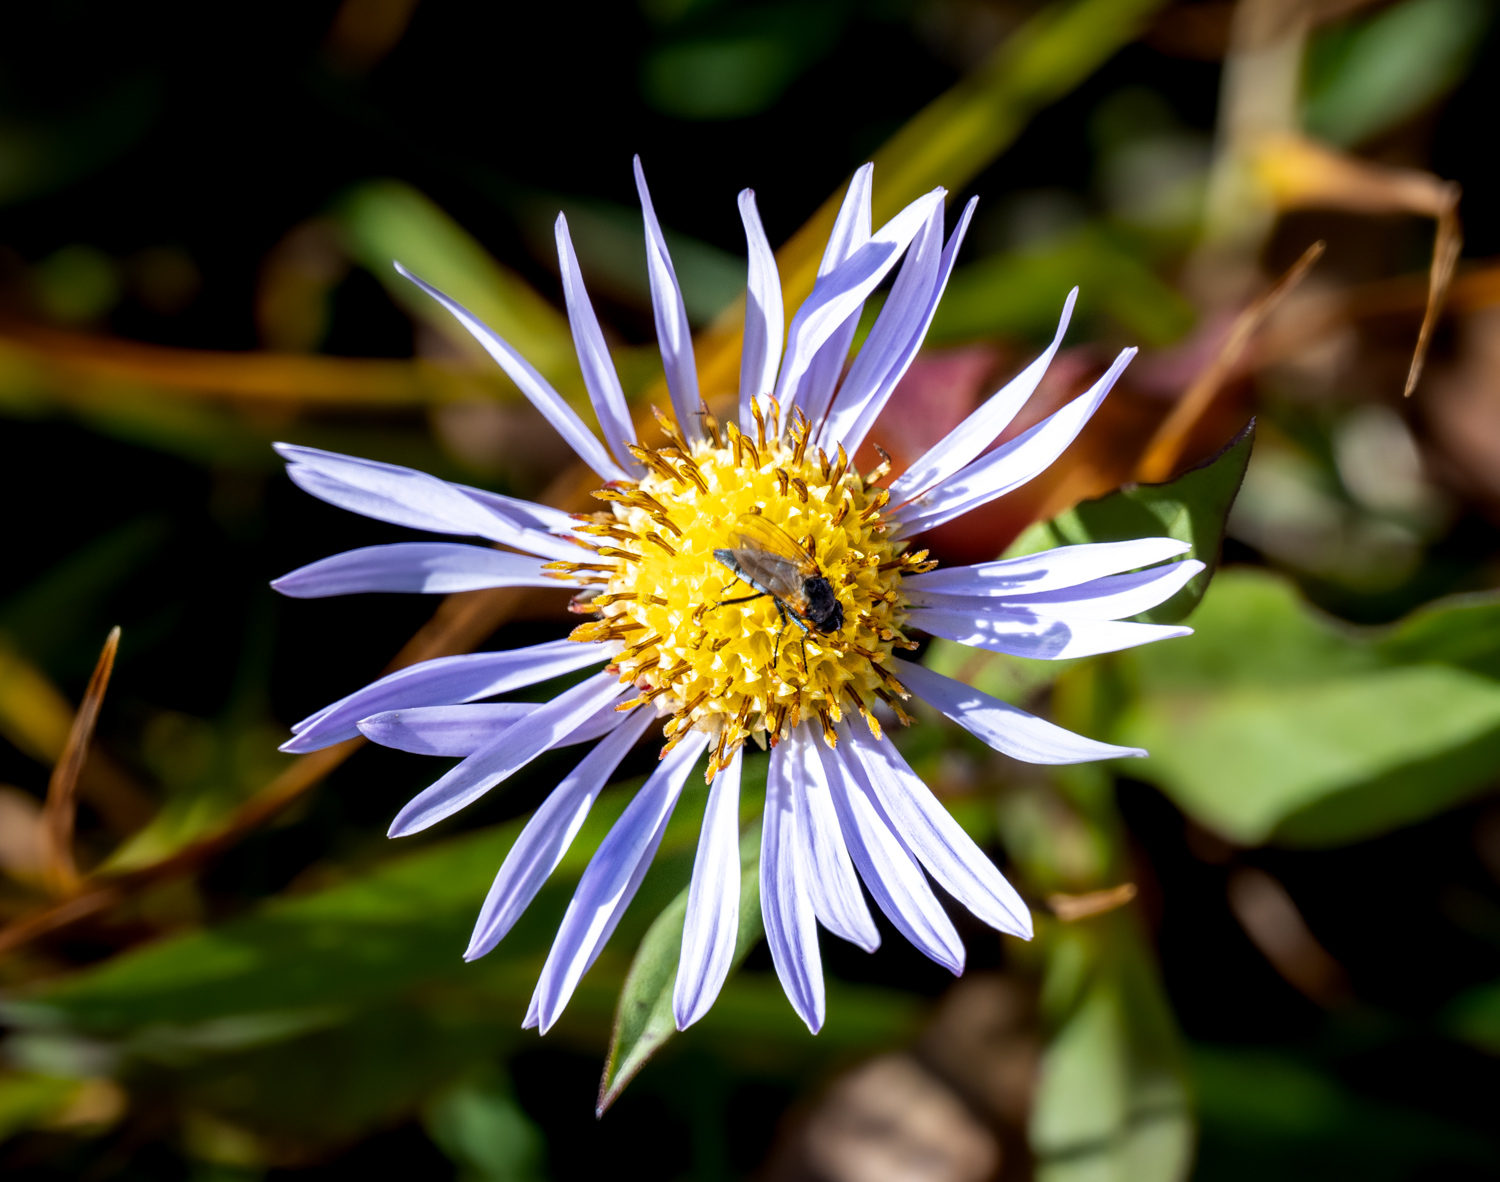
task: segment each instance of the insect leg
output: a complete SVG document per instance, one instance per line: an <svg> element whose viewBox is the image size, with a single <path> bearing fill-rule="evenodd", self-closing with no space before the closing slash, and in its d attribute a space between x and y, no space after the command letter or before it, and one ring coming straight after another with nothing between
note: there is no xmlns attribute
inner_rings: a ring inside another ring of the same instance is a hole
<svg viewBox="0 0 1500 1182"><path fill-rule="evenodd" d="M782 641L787 619L787 612L785 606L779 598L773 597L780 619L780 626L773 642L773 671L778 667Z"/></svg>

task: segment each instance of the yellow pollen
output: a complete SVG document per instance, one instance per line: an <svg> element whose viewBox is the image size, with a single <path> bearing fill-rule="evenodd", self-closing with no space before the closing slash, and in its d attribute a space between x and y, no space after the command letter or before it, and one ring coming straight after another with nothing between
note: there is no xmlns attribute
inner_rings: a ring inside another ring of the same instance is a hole
<svg viewBox="0 0 1500 1182"><path fill-rule="evenodd" d="M757 415L757 439L742 434L734 424L712 424L711 440L689 447L671 420L657 411L669 442L659 449L631 448L647 473L637 482L612 484L594 495L609 506L578 532L600 539L595 552L614 563L553 564L558 576L603 588L573 608L601 617L574 629L573 640L628 643L610 667L639 691L620 710L651 703L667 722L668 748L693 728L713 739L709 779L749 737L773 746L803 719L816 720L828 743L836 742L833 723L856 712L875 724L867 703L882 699L906 721L896 702L907 694L888 666L894 647L913 647L902 631L906 618L901 578L937 565L887 537L882 511L890 495L854 470L840 447L836 463L808 445L809 424L799 415L780 439L766 439L764 421ZM776 588L753 585L714 554L745 543L743 520L759 516L802 553L798 577ZM818 578L826 580L842 614L815 617L799 583Z"/></svg>

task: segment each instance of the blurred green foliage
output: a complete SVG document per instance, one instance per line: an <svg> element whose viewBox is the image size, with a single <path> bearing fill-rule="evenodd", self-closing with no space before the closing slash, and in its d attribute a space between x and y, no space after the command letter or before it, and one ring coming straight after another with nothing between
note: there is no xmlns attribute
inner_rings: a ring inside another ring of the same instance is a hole
<svg viewBox="0 0 1500 1182"><path fill-rule="evenodd" d="M1192 637L1082 661L1028 662L933 640L926 664L1083 734L1148 748L1149 759L1057 769L1015 765L931 714L897 737L908 759L1020 887L1038 920L1031 946L964 929L971 964L1027 998L1004 1050L971 1013L945 1058L932 1048L958 992L893 938L872 958L827 940L828 1024L814 1040L787 1006L761 942L757 865L765 757L746 758L737 968L710 1015L679 1039L669 1009L705 788L691 780L637 899L545 1043L518 1029L539 967L583 867L641 779L605 791L553 878L495 954L469 965L460 956L493 874L560 765L543 760L471 815L395 849L381 835L399 800L435 771L373 753L184 875L150 873L215 839L292 764L275 750L289 720L375 675L428 611L388 601L272 608L264 580L338 547L391 540L270 482L276 437L330 447L528 496L556 476L560 452L453 319L393 272L397 259L489 321L582 409L586 396L556 282L553 224L564 211L628 395L642 405L661 378L627 155L643 152L691 321L719 348L737 328L743 245L731 194L754 182L790 288L807 279L823 245L792 230L873 153L880 216L937 183L987 199L931 328L931 348L989 351L994 385L1051 329L1066 291L1081 287L1075 341L1122 338L1147 349L1100 419L1114 451L1137 449L1212 352L1235 307L1215 303L1195 252L1215 167L1211 127L1228 7L1133 0L879 4L661 0L596 13L470 12L345 0L334 19L275 11L257 29L177 44L51 5L0 54L0 409L11 433L12 538L0 622L0 848L0 907L16 922L52 905L37 875L41 796L102 632L123 619L126 643L80 811L80 860L100 881L146 872L105 917L43 933L1 966L0 1166L25 1179L341 1177L405 1136L429 1156L382 1167L473 1182L538 1182L628 1168L707 1181L795 1163L843 1071L877 1053L910 1047L1002 1146L1004 1178L1055 1182L1500 1176L1489 1108L1500 1079L1500 846L1492 795L1500 762L1500 627L1493 500L1453 448L1443 402L1488 355L1473 303L1419 415L1383 396L1414 332L1341 320L1311 347L1247 359L1193 439L1203 463L1164 485L1128 485L1016 531L980 522L962 544L988 554L1168 534L1210 568L1143 621L1191 624ZM1492 7L1477 0L1407 0L1356 8L1310 31L1290 112L1323 143L1470 168L1494 63ZM1331 289L1427 262L1409 227L1356 230L1320 213L1334 249L1290 321L1315 325ZM1274 939L1234 900L1233 876L1248 868L1287 885ZM1059 465L1090 496L1129 474L1080 446ZM1491 243L1485 172L1472 163L1469 229ZM1296 957L1332 964L1348 995L1308 991ZM565 621L538 608L496 641L561 634ZM1084 351L1059 358L1064 385L1089 373ZM993 1099L1018 1079L1019 1108Z"/></svg>

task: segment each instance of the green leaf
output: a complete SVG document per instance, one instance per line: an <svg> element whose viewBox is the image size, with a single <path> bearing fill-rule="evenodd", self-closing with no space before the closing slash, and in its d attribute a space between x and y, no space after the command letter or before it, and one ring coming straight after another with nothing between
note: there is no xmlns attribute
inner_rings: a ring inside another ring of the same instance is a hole
<svg viewBox="0 0 1500 1182"><path fill-rule="evenodd" d="M1290 1182L1317 1182L1338 1176L1380 1182L1424 1176L1448 1176L1442 1166L1494 1164L1499 1157L1495 1143L1459 1123L1355 1094L1327 1073L1289 1056L1259 1049L1201 1046L1194 1046L1192 1058L1203 1127L1197 1176L1246 1180L1272 1177Z"/></svg>
<svg viewBox="0 0 1500 1182"><path fill-rule="evenodd" d="M79 1080L38 1074L6 1072L0 1075L0 1141L49 1120L66 1107L80 1088Z"/></svg>
<svg viewBox="0 0 1500 1182"><path fill-rule="evenodd" d="M607 1062L601 1080L596 1113L602 1115L652 1056L676 1033L672 1004L689 892L686 888L658 915L640 945L619 998ZM731 973L763 935L759 898L760 825L757 821L740 839L741 882L738 931Z"/></svg>
<svg viewBox="0 0 1500 1182"><path fill-rule="evenodd" d="M556 254L554 223L560 211L566 215L571 236L591 293L606 294L646 311L651 309L651 296L640 210L597 198L545 193L527 193L520 196L500 194L516 215L532 253L551 266ZM679 282L690 323L696 328L710 322L742 293L745 285L745 261L710 244L664 227L663 232ZM611 352L629 355L629 348L615 343ZM660 371L659 352L653 342L645 351L655 355Z"/></svg>
<svg viewBox="0 0 1500 1182"><path fill-rule="evenodd" d="M1039 1182L1073 1182L1099 1178L1149 1182L1176 1182L1186 1176L1193 1144L1190 1090L1180 1039L1148 952L1129 912L1115 912L1084 924L1052 929L1042 1006L1055 1033L1045 1049L1029 1131Z"/></svg>
<svg viewBox="0 0 1500 1182"><path fill-rule="evenodd" d="M66 662L72 671L89 668L96 658L99 639L114 621L105 619L105 608L123 582L159 552L172 532L171 522L163 516L141 516L89 541L0 606L0 630L13 638L17 647L43 666L53 669Z"/></svg>
<svg viewBox="0 0 1500 1182"><path fill-rule="evenodd" d="M933 345L954 344L992 336L1040 338L1052 335L1063 300L1074 286L1081 288L1076 315L1085 320L1102 312L1142 344L1160 348L1186 335L1194 323L1194 309L1183 297L1113 235L1097 225L1085 225L1040 246L992 256L956 269L936 312L927 339Z"/></svg>
<svg viewBox="0 0 1500 1182"><path fill-rule="evenodd" d="M504 338L552 382L583 388L567 319L517 274L497 263L479 243L426 196L398 180L369 181L347 192L333 208L352 255L382 283L398 304L454 342L465 353L482 356L470 335L449 313L393 269L397 261L468 308Z"/></svg>
<svg viewBox="0 0 1500 1182"><path fill-rule="evenodd" d="M1347 148L1360 143L1416 114L1459 81L1482 42L1492 8L1482 0L1406 0L1360 23L1330 30L1314 40L1309 51L1308 97L1304 110L1305 127L1318 137Z"/></svg>
<svg viewBox="0 0 1500 1182"><path fill-rule="evenodd" d="M1254 436L1253 421L1216 456L1173 481L1159 485L1130 485L1104 498L1083 503L1047 522L1031 525L1005 553L1008 558L1078 543L1130 540L1150 536L1171 536L1192 545L1187 556L1204 562L1206 568L1171 599L1137 618L1154 623L1176 623L1194 610L1202 599L1216 567L1228 513L1246 470ZM979 650L950 641L934 639L924 659L928 667L1018 706L1063 675L1076 661L1034 661ZM1497 645L1500 641L1500 625L1497 621Z"/></svg>
<svg viewBox="0 0 1500 1182"><path fill-rule="evenodd" d="M1500 1055L1500 982L1491 982L1466 991L1450 1004L1443 1016L1443 1025L1453 1036L1493 1055Z"/></svg>
<svg viewBox="0 0 1500 1182"><path fill-rule="evenodd" d="M466 966L462 953L480 905L523 820L434 843L379 865L367 875L315 894L274 900L247 916L222 925L147 945L69 978L45 984L5 1004L5 1015L24 1027L72 1030L98 1037L129 1037L152 1031L186 1038L230 1017L298 1015L387 1003L419 986L440 983L517 990L533 969L525 958L544 955L578 876L636 787L624 784L602 794L559 868L495 955ZM707 792L691 779L659 849L653 876L670 878L669 899L685 880ZM650 874L640 896L648 906L655 888ZM629 939L630 926L622 923L620 940Z"/></svg>
<svg viewBox="0 0 1500 1182"><path fill-rule="evenodd" d="M1241 844L1259 844L1275 834L1282 842L1321 846L1389 830L1443 810L1488 785L1500 754L1500 685L1460 670L1435 665L1373 671L1354 678L1332 678L1303 686L1247 688L1155 700L1122 728L1129 741L1151 750L1148 775L1169 788L1174 800L1206 824Z"/></svg>
<svg viewBox="0 0 1500 1182"><path fill-rule="evenodd" d="M1023 555L1069 544L1122 541L1151 536L1168 536L1192 545L1187 557L1203 562L1206 568L1171 599L1138 617L1150 623L1169 624L1185 619L1202 599L1217 563L1228 514L1244 477L1253 444L1255 425L1253 420L1215 456L1172 481L1157 485L1129 485L1106 497L1082 503L1050 521L1032 526L1007 550L1007 556Z"/></svg>
<svg viewBox="0 0 1500 1182"><path fill-rule="evenodd" d="M641 68L641 89L649 105L666 114L688 120L720 120L742 118L770 109L795 80L836 44L849 8L839 0L792 3L776 3L707 12L706 18L688 22L683 34L645 54Z"/></svg>
<svg viewBox="0 0 1500 1182"><path fill-rule="evenodd" d="M540 1182L545 1151L544 1136L521 1108L506 1076L493 1067L477 1078L465 1080L435 1097L424 1106L424 1124L429 1136L458 1167L461 1182Z"/></svg>
<svg viewBox="0 0 1500 1182"><path fill-rule="evenodd" d="M1220 576L1194 618L1195 635L1117 657L1139 694L1119 719L1113 738L1147 748L1152 755L1130 771L1159 785L1195 819L1238 843L1328 846L1370 837L1436 814L1489 787L1500 752L1500 681L1492 675L1500 626L1500 599L1473 596L1429 607L1387 630L1361 632L1323 617L1308 606L1288 581L1266 572L1234 571Z"/></svg>

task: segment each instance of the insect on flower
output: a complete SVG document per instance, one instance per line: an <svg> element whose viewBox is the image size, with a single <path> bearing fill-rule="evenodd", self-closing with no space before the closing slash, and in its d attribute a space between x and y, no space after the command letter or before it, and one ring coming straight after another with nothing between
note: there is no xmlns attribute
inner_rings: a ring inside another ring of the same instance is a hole
<svg viewBox="0 0 1500 1182"><path fill-rule="evenodd" d="M779 660L782 636L788 617L806 634L811 628L823 633L836 633L844 627L844 611L830 582L823 574L808 546L792 539L786 531L756 514L745 514L734 524L729 547L714 550L714 558L755 590L756 594L721 600L714 607L750 602L767 595L773 599L782 623L773 647Z"/></svg>
<svg viewBox="0 0 1500 1182"><path fill-rule="evenodd" d="M852 177L811 294L787 325L777 267L749 189L739 195L750 260L738 408L722 425L701 400L691 335L676 275L637 159L653 305L672 413L657 412L665 441L643 447L581 277L564 217L556 225L560 272L578 358L603 441L512 346L456 301L401 269L476 338L600 479L597 511L580 515L440 480L413 470L281 443L291 479L313 496L389 523L491 543L403 542L331 556L276 580L279 591L305 598L374 590L443 593L492 587L569 586L576 611L594 616L561 641L426 661L381 678L296 724L284 750L311 751L361 734L386 746L461 760L397 813L390 836L414 834L451 816L551 749L592 744L526 824L499 869L464 955L471 960L496 948L558 866L621 760L659 723L660 763L611 827L584 871L541 972L524 1024L549 1030L632 901L695 768L705 756L709 786L688 898L672 1012L681 1030L711 1007L732 966L740 912L740 778L747 742L770 749L759 861L761 915L773 962L792 1006L814 1032L825 1010L818 926L869 951L881 942L863 888L907 940L955 974L963 970L966 948L927 877L991 928L1026 939L1033 933L1027 904L909 766L883 728L918 697L999 751L1030 763L1061 764L1146 754L1072 733L902 657L918 631L1013 656L1047 660L1084 657L1188 633L1129 619L1170 597L1203 568L1171 537L1072 547L944 570L913 539L1030 481L1070 446L1135 353L1127 348L1091 388L1027 430L992 448L1039 384L1065 333L1075 297L1069 296L1051 346L893 481L886 463L863 475L851 463L925 338L974 209L971 200L946 239L941 188L872 230L870 165ZM852 364L844 364L866 300L894 269L889 295ZM591 667L598 670L541 704L492 699ZM799 661L781 658L788 620L797 627Z"/></svg>

